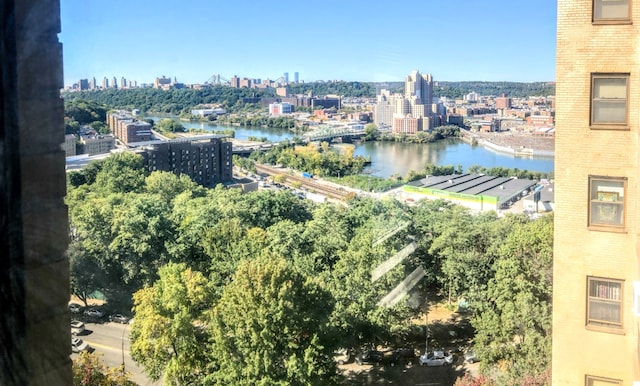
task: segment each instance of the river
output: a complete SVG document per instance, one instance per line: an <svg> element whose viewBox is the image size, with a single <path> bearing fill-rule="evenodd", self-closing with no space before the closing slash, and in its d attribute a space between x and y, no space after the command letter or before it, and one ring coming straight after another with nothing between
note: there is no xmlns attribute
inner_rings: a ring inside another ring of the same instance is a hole
<svg viewBox="0 0 640 386"><path fill-rule="evenodd" d="M473 146L459 139L449 139L432 143L421 144L390 142L374 142L356 143L354 155L361 155L371 159L371 165L365 172L378 177L388 177L395 174L403 176L412 170L420 170L428 163L439 165L462 165L463 171L473 165L478 165L488 168L496 167L515 168L522 170L545 172L552 172L554 168L554 159L550 157L519 157L495 152L480 146ZM231 129L235 131L235 138L245 140L251 137L266 138L273 143L293 138L294 134L286 130L236 126L224 126L200 122L179 121L186 128L201 129L212 131ZM167 117L153 116L147 116L156 122Z"/></svg>

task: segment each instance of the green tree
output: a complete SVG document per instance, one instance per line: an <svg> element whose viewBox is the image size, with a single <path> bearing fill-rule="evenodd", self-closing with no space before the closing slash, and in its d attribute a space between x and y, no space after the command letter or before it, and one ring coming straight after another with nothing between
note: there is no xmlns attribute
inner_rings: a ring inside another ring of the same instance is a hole
<svg viewBox="0 0 640 386"><path fill-rule="evenodd" d="M181 385L202 384L201 380L210 370L208 357L213 354L207 349L208 335L206 328L206 312L211 309L213 301L213 293L205 277L200 273L187 268L185 264L170 263L159 270L159 278L152 287L145 287L134 294L135 323L131 325L131 354L133 359L144 367L145 371L153 381L164 377L164 384Z"/></svg>
<svg viewBox="0 0 640 386"><path fill-rule="evenodd" d="M171 242L175 234L173 224L167 216L171 208L156 195L142 194L136 194L125 198L124 202L115 209L111 221L111 227L113 234L109 247L113 262L117 264L120 272L121 283L134 290L144 285L153 283L156 278L158 268L167 263L169 259L167 244Z"/></svg>
<svg viewBox="0 0 640 386"><path fill-rule="evenodd" d="M324 385L337 384L336 368L332 356L335 347L331 342L327 324L333 305L330 294L296 272L281 258L271 257L241 263L232 281L226 288L218 304L214 307L210 324L211 338L210 350L217 369L211 376L212 383L230 385Z"/></svg>
<svg viewBox="0 0 640 386"><path fill-rule="evenodd" d="M475 342L476 351L483 359L483 368L497 364L505 371L506 383L517 384L526 377L538 377L542 374L549 374L551 351L551 312L553 216L545 216L538 220L515 226L512 232L507 236L499 250L499 258L495 264L495 277L489 281L486 299L480 307L472 322L477 331Z"/></svg>
<svg viewBox="0 0 640 386"><path fill-rule="evenodd" d="M85 307L88 306L87 302L89 295L96 290L104 288L105 284L105 277L103 268L99 260L100 255L96 256L92 256L89 252L85 250L81 242L74 238L69 245L67 254L68 253L70 265L70 277L71 293L76 296L84 303Z"/></svg>
<svg viewBox="0 0 640 386"><path fill-rule="evenodd" d="M131 374L124 371L124 367L108 368L102 364L99 357L95 354L84 351L77 358L73 360L72 365L73 386L135 386L137 384L129 380Z"/></svg>
<svg viewBox="0 0 640 386"><path fill-rule="evenodd" d="M156 194L161 197L164 202L171 203L175 197L184 192L191 192L192 196L205 196L205 189L190 179L188 175L182 174L178 176L170 172L160 171L155 171L145 178L145 185L146 191L152 194Z"/></svg>
<svg viewBox="0 0 640 386"><path fill-rule="evenodd" d="M140 155L127 152L122 152L111 155L102 161L100 171L96 174L95 181L96 187L107 192L137 192L141 191L144 185L145 172L143 166L143 159Z"/></svg>

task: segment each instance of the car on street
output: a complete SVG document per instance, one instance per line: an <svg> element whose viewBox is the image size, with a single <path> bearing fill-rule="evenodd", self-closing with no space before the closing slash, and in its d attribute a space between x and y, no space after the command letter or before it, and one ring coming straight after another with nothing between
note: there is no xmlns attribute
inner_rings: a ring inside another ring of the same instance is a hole
<svg viewBox="0 0 640 386"><path fill-rule="evenodd" d="M348 349L342 348L334 352L334 360L339 364L337 365L342 365L346 363L348 363L353 359L351 353Z"/></svg>
<svg viewBox="0 0 640 386"><path fill-rule="evenodd" d="M72 335L77 335L83 333L85 330L85 326L83 322L75 320L72 320L70 324L71 328L71 331Z"/></svg>
<svg viewBox="0 0 640 386"><path fill-rule="evenodd" d="M72 350L73 353L79 353L83 351L87 351L92 352L93 348L87 343L81 339L79 338L72 338L71 342Z"/></svg>
<svg viewBox="0 0 640 386"><path fill-rule="evenodd" d="M382 362L384 358L383 352L376 350L366 350L356 356L355 361L358 365L367 364L378 364Z"/></svg>
<svg viewBox="0 0 640 386"><path fill-rule="evenodd" d="M100 318L104 316L104 312L103 312L100 310L94 308L90 308L86 310L85 309L84 314L87 316L91 317Z"/></svg>
<svg viewBox="0 0 640 386"><path fill-rule="evenodd" d="M480 361L480 357L479 359L474 351L475 350L470 349L466 351L464 355L464 358L466 362L472 364Z"/></svg>
<svg viewBox="0 0 640 386"><path fill-rule="evenodd" d="M130 318L125 316L121 314L114 314L109 316L109 320L112 322L121 323L121 324L125 324L129 323L130 319Z"/></svg>
<svg viewBox="0 0 640 386"><path fill-rule="evenodd" d="M391 351L385 360L392 366L396 366L394 365L404 363L411 366L416 357L415 350L411 348L398 348Z"/></svg>
<svg viewBox="0 0 640 386"><path fill-rule="evenodd" d="M69 310L73 313L80 313L82 309L82 308L79 304L75 303L70 303L68 306Z"/></svg>
<svg viewBox="0 0 640 386"><path fill-rule="evenodd" d="M449 365L453 363L453 356L451 353L441 350L429 352L424 354L419 357L419 362L421 366L425 365L429 367Z"/></svg>

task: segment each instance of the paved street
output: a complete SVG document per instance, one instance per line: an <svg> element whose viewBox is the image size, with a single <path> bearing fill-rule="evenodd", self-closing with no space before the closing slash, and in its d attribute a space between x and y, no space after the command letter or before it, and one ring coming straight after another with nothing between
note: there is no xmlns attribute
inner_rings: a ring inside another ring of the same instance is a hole
<svg viewBox="0 0 640 386"><path fill-rule="evenodd" d="M122 324L107 322L105 323L85 323L85 332L77 336L85 341L95 349L94 353L98 355L102 360L104 364L111 368L120 366L124 362L126 371L131 373L131 380L142 386L158 386L162 384L162 381L154 382L150 381L143 372L141 368L137 366L130 356L129 351L129 338L130 326L127 324ZM72 358L76 358L77 354L72 354Z"/></svg>

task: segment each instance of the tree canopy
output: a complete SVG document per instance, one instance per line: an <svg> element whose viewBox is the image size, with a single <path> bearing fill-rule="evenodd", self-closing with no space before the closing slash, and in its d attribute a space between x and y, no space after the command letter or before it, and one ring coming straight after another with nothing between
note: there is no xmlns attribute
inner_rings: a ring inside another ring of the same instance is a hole
<svg viewBox="0 0 640 386"><path fill-rule="evenodd" d="M528 376L543 376L549 367L552 216L533 221L523 215L499 217L494 212L475 214L464 208L444 201L425 201L409 207L395 200L357 197L344 204L314 204L285 192L260 191L244 194L238 189L202 188L185 177L161 172L145 174L136 155L115 155L69 175L68 196L71 241L69 250L72 292L84 297L96 290L102 291L110 302L134 308L136 315L132 330L132 355L154 379L164 378L167 384L329 384L341 381L331 355L335 347L360 350L377 346L412 345L412 335L424 304L409 299L423 299L428 295L456 302L463 299L470 303L476 348L489 375L493 366L504 369L510 383ZM418 266L425 270L426 278L394 307L382 307L377 303ZM372 282L372 270L411 242L416 242L416 251L382 277ZM375 241L403 222L410 224L381 244ZM312 158L323 150L301 148L301 153ZM284 147L294 158L297 151Z"/></svg>

